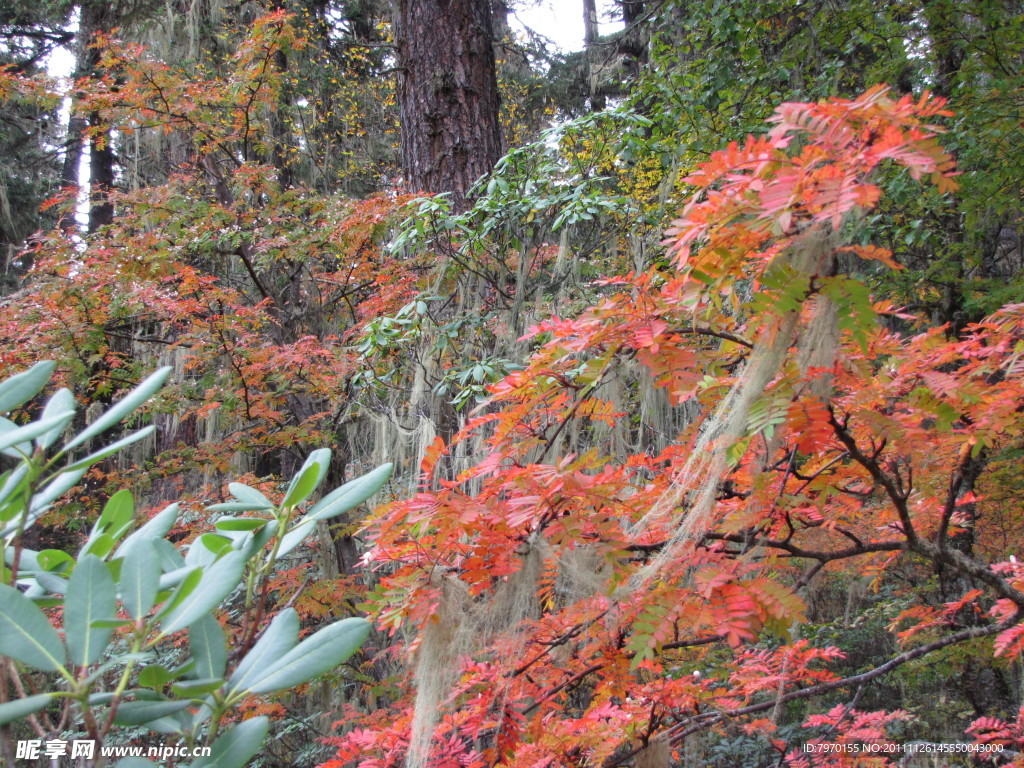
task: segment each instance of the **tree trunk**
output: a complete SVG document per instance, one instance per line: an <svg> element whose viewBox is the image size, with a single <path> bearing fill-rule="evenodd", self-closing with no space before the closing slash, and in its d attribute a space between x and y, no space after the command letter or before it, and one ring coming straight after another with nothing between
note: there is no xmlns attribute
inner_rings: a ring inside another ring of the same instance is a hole
<svg viewBox="0 0 1024 768"><path fill-rule="evenodd" d="M599 27L596 0L583 0L584 41L586 56L586 75L591 111L596 112L603 111L606 105L606 97L601 91L599 80L599 72L602 67L597 58L600 53L597 44L599 40Z"/></svg>
<svg viewBox="0 0 1024 768"><path fill-rule="evenodd" d="M469 190L475 181L492 169L501 153L501 144L491 10L489 0L399 0L396 34L398 49L400 119L402 138L402 160L407 182L413 189L433 193L450 192L454 211L465 210Z"/></svg>
<svg viewBox="0 0 1024 768"><path fill-rule="evenodd" d="M113 221L113 208L106 197L114 182L114 154L109 139L109 132L101 131L98 114L82 115L78 109L77 100L73 98L62 173L62 185L77 187L83 185L79 170L85 142L84 133L87 126L93 127L94 131L88 139L90 164L90 202L88 230L92 232ZM114 3L101 0L86 0L80 4L80 20L76 40L76 65L73 77L77 80L95 76L99 60L99 52L94 46L98 33L108 32L114 27L117 11ZM61 224L66 230L76 227L73 210L63 218Z"/></svg>

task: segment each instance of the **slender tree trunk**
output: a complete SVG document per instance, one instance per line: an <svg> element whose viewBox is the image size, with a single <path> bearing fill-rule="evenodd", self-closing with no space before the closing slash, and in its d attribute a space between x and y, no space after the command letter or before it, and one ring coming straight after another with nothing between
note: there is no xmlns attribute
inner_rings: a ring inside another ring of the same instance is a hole
<svg viewBox="0 0 1024 768"><path fill-rule="evenodd" d="M491 10L489 0L399 0L396 33L398 48L400 122L402 137L402 158L407 182L414 189L433 193L450 192L454 210L463 210L467 205L468 191L475 181L492 169L501 153L501 143Z"/></svg>
<svg viewBox="0 0 1024 768"><path fill-rule="evenodd" d="M586 56L586 74L591 110L595 112L602 111L606 105L606 98L600 88L598 71L600 67L597 61L599 50L597 45L599 38L599 27L596 0L583 0L584 41Z"/></svg>

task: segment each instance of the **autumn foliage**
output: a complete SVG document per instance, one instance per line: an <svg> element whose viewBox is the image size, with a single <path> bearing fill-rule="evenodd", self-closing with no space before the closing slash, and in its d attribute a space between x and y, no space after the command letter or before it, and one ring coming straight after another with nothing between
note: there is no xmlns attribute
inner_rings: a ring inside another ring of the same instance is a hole
<svg viewBox="0 0 1024 768"><path fill-rule="evenodd" d="M538 344L526 367L492 386L490 400L448 445L438 439L425 461L419 494L383 507L367 525L374 544L364 560L381 577L371 602L380 624L394 632L411 628L419 692L339 739L335 765L582 765L665 764L704 731L763 733L780 758L795 766L854 764L852 753L804 752L774 733L787 706L816 697L839 697L834 710L806 717L803 741L887 744L887 727L909 713L858 711L859 689L916 658L980 638L993 637L995 655L1020 653L1024 602L1017 565L984 563L961 544L975 524L979 499L972 490L988 458L1021 440L1023 308L1011 305L956 337L872 297L864 277L879 268L899 269L889 252L871 244L861 221L881 197L880 176L900 171L949 191L955 188L952 159L938 145L934 120L946 114L940 98L894 99L880 86L854 99L781 106L767 135L717 153L688 179L697 192L666 234L672 265L608 279L605 299L575 317L542 321L528 333ZM895 562L953 575L965 586L943 607L909 606L898 620L903 648L881 665L845 676L832 671L843 652L800 637L809 583L852 568L882 578ZM617 458L609 440L612 425L631 417L600 396L603 383L629 375L662 388L674 404L694 403L692 424L665 449ZM453 479L445 477L446 456L483 444L483 459ZM985 739L1011 738L1012 725L985 721L972 729ZM892 764L880 751L869 764ZM570 431L576 450L563 454Z"/></svg>
<svg viewBox="0 0 1024 768"><path fill-rule="evenodd" d="M14 370L47 356L87 408L107 404L157 362L175 367L171 383L139 418L158 425L140 466L108 461L47 521L55 527L94 513L101 495L130 482L153 498L225 501L225 481L240 476L276 501L299 456L318 445L335 444L330 485L386 460L406 470L367 521L350 517L319 537L316 567L289 563L269 576L238 636L240 647L257 641L259 621L293 603L307 628L362 609L380 629L335 690L330 768L699 765L716 745L756 745L761 766L892 765L921 712L870 691L924 661L1003 669L1024 653L1024 567L1009 555L1020 540L1016 505L1024 398L1024 305L1012 304L973 324L936 326L923 311L896 305L875 288L903 266L879 238L892 185L955 193L957 172L938 140L949 115L943 99L899 97L879 86L855 98L781 105L764 132L713 154L677 185L640 177L640 168L663 168L655 146L630 159L606 134L653 131L651 121L633 112L589 116L554 140L508 154L465 214L453 215L443 201L389 192L358 201L295 181L319 137L299 124L314 98L287 64L311 45L291 15L277 10L230 31L233 49L210 65L161 61L142 46L104 36L97 75L76 84L79 109L93 116L92 135L155 146L177 160L108 192L115 221L86 237L65 227L38 234L18 258L29 279L2 303L0 363ZM889 645L865 659L822 629L821 595L855 581L890 599L882 620ZM1016 710L965 714L964 742L1016 751L1024 745L1022 718ZM0 98L56 104L48 86L0 69ZM602 256L627 238L656 231L644 259ZM665 229L653 200L678 188L689 198ZM295 718L302 691L249 712ZM74 189L49 201L73 213ZM200 528L186 522L172 535L186 541Z"/></svg>

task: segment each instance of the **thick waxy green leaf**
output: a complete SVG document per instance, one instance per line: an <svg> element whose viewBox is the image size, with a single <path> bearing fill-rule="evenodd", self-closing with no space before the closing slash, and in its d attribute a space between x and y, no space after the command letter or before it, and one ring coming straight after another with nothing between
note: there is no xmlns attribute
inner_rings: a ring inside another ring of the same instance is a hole
<svg viewBox="0 0 1024 768"><path fill-rule="evenodd" d="M86 472L85 468L62 472L42 490L31 498L30 511L36 513L48 508L49 504L75 486Z"/></svg>
<svg viewBox="0 0 1024 768"><path fill-rule="evenodd" d="M307 682L318 675L328 671L345 661L362 646L369 634L370 624L365 619L352 617L338 622L316 632L275 662L260 670L247 690L253 693L263 693L290 688Z"/></svg>
<svg viewBox="0 0 1024 768"><path fill-rule="evenodd" d="M219 736L213 745L209 756L199 758L191 764L191 768L244 768L248 762L260 749L267 735L269 728L269 719L264 716L258 716L241 722Z"/></svg>
<svg viewBox="0 0 1024 768"><path fill-rule="evenodd" d="M165 366L152 374L115 404L65 446L65 450L70 450L113 426L128 416L142 405L160 389L172 371L170 366Z"/></svg>
<svg viewBox="0 0 1024 768"><path fill-rule="evenodd" d="M182 575L177 580L175 591L167 600L160 612L161 617L170 614L178 606L190 597L197 588L202 580L203 572L201 568L192 568L180 569L174 576Z"/></svg>
<svg viewBox="0 0 1024 768"><path fill-rule="evenodd" d="M136 431L73 463L66 468L70 470L90 467L105 458L117 452L127 446L139 441L155 431L155 426L151 425Z"/></svg>
<svg viewBox="0 0 1024 768"><path fill-rule="evenodd" d="M163 539L173 526L177 518L178 504L174 503L167 507L126 538L116 552L116 556L126 556L127 552L139 541L144 540L150 541Z"/></svg>
<svg viewBox="0 0 1024 768"><path fill-rule="evenodd" d="M0 584L0 654L8 656L36 669L44 671L57 671L62 668L66 659L63 645L57 633L41 610L18 590L5 584Z"/></svg>
<svg viewBox="0 0 1024 768"><path fill-rule="evenodd" d="M244 518L226 517L216 521L215 526L217 529L229 531L252 531L260 529L270 521L253 518Z"/></svg>
<svg viewBox="0 0 1024 768"><path fill-rule="evenodd" d="M92 622L92 627L103 627L116 629L121 627L130 625L134 623L131 619L107 618L102 619L98 619Z"/></svg>
<svg viewBox="0 0 1024 768"><path fill-rule="evenodd" d="M173 677L172 673L163 666L158 664L154 664L146 667L138 674L138 685L156 690L161 690Z"/></svg>
<svg viewBox="0 0 1024 768"><path fill-rule="evenodd" d="M147 759L135 756L124 758L117 763L117 768L159 768L156 764Z"/></svg>
<svg viewBox="0 0 1024 768"><path fill-rule="evenodd" d="M277 553L277 557L280 558L287 554L300 544L312 533L315 528L316 521L306 518L291 529L281 540Z"/></svg>
<svg viewBox="0 0 1024 768"><path fill-rule="evenodd" d="M205 678L194 680L186 680L177 682L171 686L171 690L176 696L193 698L211 693L219 689L224 685L224 681L222 677L216 678Z"/></svg>
<svg viewBox="0 0 1024 768"><path fill-rule="evenodd" d="M5 725L34 713L44 708L53 698L53 694L40 694L0 704L0 725Z"/></svg>
<svg viewBox="0 0 1024 768"><path fill-rule="evenodd" d="M114 722L120 725L141 725L173 714L187 708L190 704L189 700L179 701L166 700L162 701L139 701L121 702L118 707Z"/></svg>
<svg viewBox="0 0 1024 768"><path fill-rule="evenodd" d="M112 632L111 628L93 626L93 622L114 616L116 609L116 593L114 581L105 563L93 554L81 558L71 574L67 589L64 610L65 639L73 662L80 666L89 665L98 660L105 649Z"/></svg>
<svg viewBox="0 0 1024 768"><path fill-rule="evenodd" d="M184 565L160 576L159 581L159 588L161 591L171 589L177 586L193 573L200 569L196 566L190 566Z"/></svg>
<svg viewBox="0 0 1024 768"><path fill-rule="evenodd" d="M51 594L63 595L67 592L68 580L54 573L46 571L37 571L33 575L38 585ZM34 593L31 597L37 597Z"/></svg>
<svg viewBox="0 0 1024 768"><path fill-rule="evenodd" d="M60 566L69 563L74 563L74 558L62 550L46 549L37 553L37 563L43 569L49 571L66 570Z"/></svg>
<svg viewBox="0 0 1024 768"><path fill-rule="evenodd" d="M199 537L200 543L210 552L214 554L219 554L224 551L231 548L232 540L229 538L218 534L206 533Z"/></svg>
<svg viewBox="0 0 1024 768"><path fill-rule="evenodd" d="M388 481L394 465L387 463L363 476L343 485L326 496L314 505L306 516L285 534L278 549L278 558L288 554L311 534L317 521L326 520L343 513L359 505L375 493Z"/></svg>
<svg viewBox="0 0 1024 768"><path fill-rule="evenodd" d="M23 372L10 377L0 383L0 413L9 412L36 396L45 386L50 379L55 368L55 363L51 361L44 361Z"/></svg>
<svg viewBox="0 0 1024 768"><path fill-rule="evenodd" d="M131 492L123 488L114 494L107 501L100 516L94 525L83 551L90 551L90 546L94 540L103 535L107 535L114 541L124 535L133 522L134 514L134 501Z"/></svg>
<svg viewBox="0 0 1024 768"><path fill-rule="evenodd" d="M184 559L176 547L170 542L165 539L162 538L151 541L159 559L158 566L164 573L168 573L172 571L185 566Z"/></svg>
<svg viewBox="0 0 1024 768"><path fill-rule="evenodd" d="M23 443L29 444L21 447L21 452L30 453L32 440L54 429L62 429L74 415L73 411L53 415L27 424L19 427L8 428L0 433L0 452L5 452L9 449ZM13 455L21 456L16 450Z"/></svg>
<svg viewBox="0 0 1024 768"><path fill-rule="evenodd" d="M104 533L97 536L87 543L79 555L89 554L93 554L104 560L110 554L114 547L115 541L111 535Z"/></svg>
<svg viewBox="0 0 1024 768"><path fill-rule="evenodd" d="M143 540L131 548L125 556L122 563L119 584L122 603L132 617L139 618L146 615L154 605L159 588L160 578L157 556L152 542Z"/></svg>
<svg viewBox="0 0 1024 768"><path fill-rule="evenodd" d="M306 500L320 484L325 476L329 467L331 453L329 449L318 449L311 454L292 480L282 503L282 507L292 507Z"/></svg>
<svg viewBox="0 0 1024 768"><path fill-rule="evenodd" d="M229 681L230 691L245 691L255 684L265 668L275 662L296 646L298 638L299 621L294 609L289 608L280 612L271 622L260 638L238 665Z"/></svg>
<svg viewBox="0 0 1024 768"><path fill-rule="evenodd" d="M307 519L324 520L337 516L361 504L380 490L390 477L393 470L393 463L387 463L358 478L346 483L327 495L311 508L306 517Z"/></svg>
<svg viewBox="0 0 1024 768"><path fill-rule="evenodd" d="M156 733L171 734L183 734L187 727L187 723L191 721L191 715L186 709L169 716L146 722L146 728Z"/></svg>
<svg viewBox="0 0 1024 768"><path fill-rule="evenodd" d="M48 419L62 414L66 416L65 425L58 425L35 439L36 446L44 449L49 448L64 431L73 418L75 410L75 401L73 393L68 388L60 388L48 401L41 415L41 419Z"/></svg>
<svg viewBox="0 0 1024 768"><path fill-rule="evenodd" d="M204 696L208 693L212 693L216 690L224 686L224 678L220 677L205 677L198 680L180 680L171 686L171 691L176 696L196 698L198 696Z"/></svg>
<svg viewBox="0 0 1024 768"><path fill-rule="evenodd" d="M231 494L241 502L251 506L250 507L253 511L274 509L274 505L265 495L258 490L240 483L230 483L228 487Z"/></svg>
<svg viewBox="0 0 1024 768"><path fill-rule="evenodd" d="M31 443L25 442L1 449L0 453L18 460L32 453L32 447ZM20 429L18 425L12 421L4 417L0 417L0 437Z"/></svg>
<svg viewBox="0 0 1024 768"><path fill-rule="evenodd" d="M162 634L169 634L189 626L193 622L209 613L238 586L247 560L242 552L231 551L211 565L204 568L199 586L162 618Z"/></svg>
<svg viewBox="0 0 1024 768"><path fill-rule="evenodd" d="M206 508L210 511L223 512L238 512L259 511L254 509L252 505L244 502L232 501L208 505Z"/></svg>
<svg viewBox="0 0 1024 768"><path fill-rule="evenodd" d="M134 514L134 500L130 490L122 489L113 494L108 500L98 520L98 524L114 530L126 527L131 524Z"/></svg>
<svg viewBox="0 0 1024 768"><path fill-rule="evenodd" d="M189 629L189 641L193 659L195 663L195 675L199 678L222 678L226 667L227 653L225 634L218 621L211 615L207 615L194 622Z"/></svg>
<svg viewBox="0 0 1024 768"><path fill-rule="evenodd" d="M23 506L19 501L27 481L30 467L27 463L20 463L14 469L0 476L0 506L0 521L9 521L23 512Z"/></svg>
<svg viewBox="0 0 1024 768"><path fill-rule="evenodd" d="M277 531L278 525L277 520L271 520L267 525L254 534L251 544L252 551L263 548L273 537Z"/></svg>

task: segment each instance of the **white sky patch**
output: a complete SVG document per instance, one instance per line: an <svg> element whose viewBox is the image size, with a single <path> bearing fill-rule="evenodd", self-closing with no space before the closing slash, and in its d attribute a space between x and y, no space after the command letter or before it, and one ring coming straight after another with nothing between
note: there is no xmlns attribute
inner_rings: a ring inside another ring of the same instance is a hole
<svg viewBox="0 0 1024 768"><path fill-rule="evenodd" d="M582 0L532 0L529 4L516 10L508 17L513 28L520 26L528 27L551 40L561 52L580 51L584 46L584 33L583 4ZM622 29L623 25L619 13L617 13L614 0L597 0L599 31L602 36Z"/></svg>

